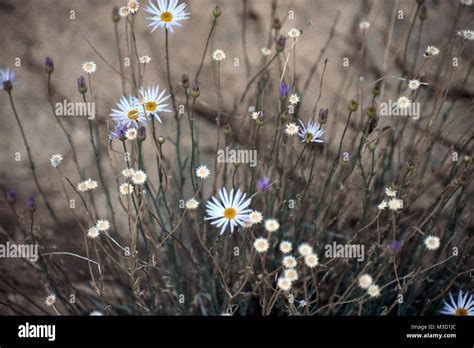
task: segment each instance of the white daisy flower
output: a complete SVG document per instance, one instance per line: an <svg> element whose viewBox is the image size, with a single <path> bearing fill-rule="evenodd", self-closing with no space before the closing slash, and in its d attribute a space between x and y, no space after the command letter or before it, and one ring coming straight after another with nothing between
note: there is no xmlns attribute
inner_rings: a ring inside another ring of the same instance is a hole
<svg viewBox="0 0 474 348"><path fill-rule="evenodd" d="M104 219L101 219L97 221L96 226L99 231L106 231L110 229L110 224L108 220Z"/></svg>
<svg viewBox="0 0 474 348"><path fill-rule="evenodd" d="M279 250L284 254L285 254L289 253L292 249L292 244L290 242L286 241L282 241L279 246Z"/></svg>
<svg viewBox="0 0 474 348"><path fill-rule="evenodd" d="M370 23L367 21L361 21L359 24L359 28L364 30L365 29L371 28L370 27Z"/></svg>
<svg viewBox="0 0 474 348"><path fill-rule="evenodd" d="M313 268L317 266L319 262L319 260L316 254L315 254L312 253L304 257L305 263L308 267Z"/></svg>
<svg viewBox="0 0 474 348"><path fill-rule="evenodd" d="M135 172L136 171L132 168L127 168L123 170L121 171L123 172L121 172L124 177L129 178L133 176Z"/></svg>
<svg viewBox="0 0 474 348"><path fill-rule="evenodd" d="M53 155L50 158L50 162L52 167L56 168L62 163L63 159L63 158L62 154L58 153Z"/></svg>
<svg viewBox="0 0 474 348"><path fill-rule="evenodd" d="M85 182L88 190L92 190L98 187L98 182L89 178Z"/></svg>
<svg viewBox="0 0 474 348"><path fill-rule="evenodd" d="M444 304L445 304L440 313L445 315L466 316L474 316L474 301L471 294L470 297L467 291L463 297L463 294L461 290L458 293L457 304L455 300L454 301L453 295L449 292L450 303L446 302L446 300L443 300Z"/></svg>
<svg viewBox="0 0 474 348"><path fill-rule="evenodd" d="M126 138L129 140L135 140L137 138L138 134L138 130L135 128L129 128L125 133Z"/></svg>
<svg viewBox="0 0 474 348"><path fill-rule="evenodd" d="M380 289L378 285L373 284L368 287L367 292L369 295L371 297L375 298L380 296Z"/></svg>
<svg viewBox="0 0 474 348"><path fill-rule="evenodd" d="M161 119L158 113L165 112L170 112L170 110L166 108L168 105L167 103L163 103L170 97L170 95L164 96L166 90L159 91L159 86L148 86L147 90L143 87L140 88L140 95L142 99L147 116L154 116L161 124Z"/></svg>
<svg viewBox="0 0 474 348"><path fill-rule="evenodd" d="M257 238L254 242L254 244L253 245L257 252L262 253L268 251L269 247L269 244L267 239L265 238Z"/></svg>
<svg viewBox="0 0 474 348"><path fill-rule="evenodd" d="M95 226L90 228L89 228L87 232L87 236L92 239L94 239L98 237L100 233L98 228Z"/></svg>
<svg viewBox="0 0 474 348"><path fill-rule="evenodd" d="M286 268L293 268L297 266L297 261L295 257L291 256L285 256L282 261L283 266Z"/></svg>
<svg viewBox="0 0 474 348"><path fill-rule="evenodd" d="M474 31L472 30L462 30L457 32L457 35L466 40L470 41L474 39Z"/></svg>
<svg viewBox="0 0 474 348"><path fill-rule="evenodd" d="M45 304L50 307L54 305L56 301L56 296L55 294L51 294L47 296L45 300Z"/></svg>
<svg viewBox="0 0 474 348"><path fill-rule="evenodd" d="M403 202L401 199L393 198L388 201L388 205L389 209L395 211L399 210L403 208Z"/></svg>
<svg viewBox="0 0 474 348"><path fill-rule="evenodd" d="M139 4L137 0L129 0L127 4L127 7L130 13L134 14L138 12L139 8Z"/></svg>
<svg viewBox="0 0 474 348"><path fill-rule="evenodd" d="M78 182L77 189L79 192L83 192L88 191L88 188L87 183L88 182L84 181L79 183Z"/></svg>
<svg viewBox="0 0 474 348"><path fill-rule="evenodd" d="M409 98L405 96L401 96L403 97L399 97L396 103L396 104L398 107L403 109L409 107L411 104L411 102Z"/></svg>
<svg viewBox="0 0 474 348"><path fill-rule="evenodd" d="M204 165L202 165L196 169L196 176L201 179L206 179L210 174L210 170Z"/></svg>
<svg viewBox="0 0 474 348"><path fill-rule="evenodd" d="M249 217L248 216L252 209L248 209L251 202L250 198L246 199L246 194L238 190L234 196L234 189L231 189L229 194L225 188L222 188L219 192L220 201L214 197L206 203L207 213L205 220L214 220L210 223L220 229L220 234L223 234L228 225L230 225L231 234L233 232L235 227L238 226L244 227L244 222L248 221Z"/></svg>
<svg viewBox="0 0 474 348"><path fill-rule="evenodd" d="M288 100L291 105L295 105L300 102L300 97L296 94L292 94L290 95Z"/></svg>
<svg viewBox="0 0 474 348"><path fill-rule="evenodd" d="M258 119L262 114L262 112L260 111L255 111L251 113L251 116L253 120L258 120Z"/></svg>
<svg viewBox="0 0 474 348"><path fill-rule="evenodd" d="M82 65L82 70L86 72L87 74L91 74L95 72L97 68L96 63L92 61L87 61L89 62L84 62Z"/></svg>
<svg viewBox="0 0 474 348"><path fill-rule="evenodd" d="M132 182L137 185L141 185L145 183L147 178L147 176L145 172L141 170L136 170L138 171L135 171L132 177Z"/></svg>
<svg viewBox="0 0 474 348"><path fill-rule="evenodd" d="M268 47L264 47L261 49L261 53L265 56L269 56L271 53L272 52L271 49L267 48Z"/></svg>
<svg viewBox="0 0 474 348"><path fill-rule="evenodd" d="M280 277L277 282L277 286L282 290L284 291L288 291L291 289L292 283L290 280L285 277Z"/></svg>
<svg viewBox="0 0 474 348"><path fill-rule="evenodd" d="M311 143L312 142L322 142L324 141L319 139L323 134L325 131L318 122L313 122L310 118L308 125L308 127L305 127L305 126L301 120L299 120L301 128L300 129L298 135L302 138L301 142Z"/></svg>
<svg viewBox="0 0 474 348"><path fill-rule="evenodd" d="M121 195L128 195L133 193L134 189L133 185L128 183L124 183L119 186L119 191Z"/></svg>
<svg viewBox="0 0 474 348"><path fill-rule="evenodd" d="M263 218L263 216L261 212L257 211L252 211L249 215L249 221L251 225L258 224L262 222Z"/></svg>
<svg viewBox="0 0 474 348"><path fill-rule="evenodd" d="M421 83L419 80L415 79L411 80L409 80L408 83L408 88L412 90L416 90L420 87Z"/></svg>
<svg viewBox="0 0 474 348"><path fill-rule="evenodd" d="M151 0L148 6L144 10L150 14L151 14L151 17L146 18L151 22L147 25L152 28L151 33L155 30L160 27L164 27L173 33L173 27L176 26L180 27L181 23L180 22L189 18L190 13L186 12L186 4L184 3L178 4L178 0L156 0L156 6Z"/></svg>
<svg viewBox="0 0 474 348"><path fill-rule="evenodd" d="M286 129L285 132L289 135L293 135L297 134L299 130L299 126L292 122L291 122L286 125Z"/></svg>
<svg viewBox="0 0 474 348"><path fill-rule="evenodd" d="M147 55L142 55L144 56L140 56L139 59L140 63L145 64L149 64L151 61L151 57L150 57Z"/></svg>
<svg viewBox="0 0 474 348"><path fill-rule="evenodd" d="M440 240L439 238L435 236L430 235L425 239L424 243L427 249L430 250L435 250L439 248L440 244Z"/></svg>
<svg viewBox="0 0 474 348"><path fill-rule="evenodd" d="M301 31L299 29L295 28L290 28L292 29L289 29L288 33L288 37L291 38L295 39L299 37L301 35Z"/></svg>
<svg viewBox="0 0 474 348"><path fill-rule="evenodd" d="M186 208L190 210L194 210L195 209L199 206L199 203L196 199L192 198L188 200L187 200L185 204Z"/></svg>
<svg viewBox="0 0 474 348"><path fill-rule="evenodd" d="M307 256L311 254L313 254L313 248L307 243L301 243L298 248L298 252L303 256Z"/></svg>
<svg viewBox="0 0 474 348"><path fill-rule="evenodd" d="M286 269L284 272L284 277L288 279L291 282L293 282L297 280L298 278L298 274L296 270L294 269Z"/></svg>
<svg viewBox="0 0 474 348"><path fill-rule="evenodd" d="M125 125L125 126L129 127L133 126L137 128L139 123L147 124L147 119L143 111L142 107L137 105L133 102L135 98L122 96L119 103L117 103L119 110L113 108L110 115L115 121Z"/></svg>
<svg viewBox="0 0 474 348"><path fill-rule="evenodd" d="M376 207L380 210L385 210L383 209L387 208L388 205L386 200L384 200Z"/></svg>
<svg viewBox="0 0 474 348"><path fill-rule="evenodd" d="M103 316L103 313L97 310L92 311L89 315L90 316Z"/></svg>
<svg viewBox="0 0 474 348"><path fill-rule="evenodd" d="M267 219L265 222L265 229L270 233L274 232L278 230L280 226L277 220L275 219Z"/></svg>
<svg viewBox="0 0 474 348"><path fill-rule="evenodd" d="M398 192L394 190L388 187L388 188L385 189L385 194L390 197L395 197L397 193Z"/></svg>
<svg viewBox="0 0 474 348"><path fill-rule="evenodd" d="M461 4L467 6L471 6L473 2L473 0L460 0Z"/></svg>
<svg viewBox="0 0 474 348"><path fill-rule="evenodd" d="M440 50L435 46L427 46L427 48L425 50L424 57L429 58L438 55L440 52Z"/></svg>
<svg viewBox="0 0 474 348"><path fill-rule="evenodd" d="M219 61L223 61L226 57L226 55L224 51L220 49L216 49L211 55L212 59L219 62Z"/></svg>
<svg viewBox="0 0 474 348"><path fill-rule="evenodd" d="M127 17L130 13L130 11L128 7L126 6L121 6L119 10L119 15L122 17Z"/></svg>
<svg viewBox="0 0 474 348"><path fill-rule="evenodd" d="M368 274L364 274L360 276L358 282L359 286L364 289L368 289L373 283L373 281L372 277Z"/></svg>

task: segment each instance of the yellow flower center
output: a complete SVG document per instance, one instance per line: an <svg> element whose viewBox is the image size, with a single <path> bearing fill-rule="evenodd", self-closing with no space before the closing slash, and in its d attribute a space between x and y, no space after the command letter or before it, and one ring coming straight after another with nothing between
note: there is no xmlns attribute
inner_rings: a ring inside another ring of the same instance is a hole
<svg viewBox="0 0 474 348"><path fill-rule="evenodd" d="M151 101L149 102L147 102L145 106L147 111L154 111L156 109L157 105L155 102Z"/></svg>
<svg viewBox="0 0 474 348"><path fill-rule="evenodd" d="M308 132L308 134L307 132L304 136L304 140L307 142L311 142L313 139L313 134Z"/></svg>
<svg viewBox="0 0 474 348"><path fill-rule="evenodd" d="M467 316L468 314L467 310L464 308L458 307L457 309L456 307L455 314L457 316Z"/></svg>
<svg viewBox="0 0 474 348"><path fill-rule="evenodd" d="M138 118L138 110L134 109L133 109L128 112L128 118L132 120L137 120Z"/></svg>
<svg viewBox="0 0 474 348"><path fill-rule="evenodd" d="M235 217L237 214L237 210L231 207L232 208L229 208L225 209L224 214L225 218L230 219L228 220L235 218Z"/></svg>
<svg viewBox="0 0 474 348"><path fill-rule="evenodd" d="M161 20L165 22L171 22L173 18L173 14L171 12L167 11L163 12L162 12L160 16Z"/></svg>

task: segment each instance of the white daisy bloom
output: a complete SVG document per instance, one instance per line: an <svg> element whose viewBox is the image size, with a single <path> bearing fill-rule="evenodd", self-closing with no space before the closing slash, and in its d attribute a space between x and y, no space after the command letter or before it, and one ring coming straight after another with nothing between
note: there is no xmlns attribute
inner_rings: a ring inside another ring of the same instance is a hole
<svg viewBox="0 0 474 348"><path fill-rule="evenodd" d="M262 114L262 112L260 111L255 111L251 113L251 116L253 120L257 120Z"/></svg>
<svg viewBox="0 0 474 348"><path fill-rule="evenodd" d="M297 261L295 257L291 256L285 256L282 261L283 266L286 268L293 268L297 266Z"/></svg>
<svg viewBox="0 0 474 348"><path fill-rule="evenodd" d="M470 41L474 39L474 31L472 30L461 30L463 31L458 31L457 34L459 36L466 40Z"/></svg>
<svg viewBox="0 0 474 348"><path fill-rule="evenodd" d="M317 266L319 262L319 260L316 254L308 254L310 255L305 256L304 261L305 259L305 263L308 267L313 268Z"/></svg>
<svg viewBox="0 0 474 348"><path fill-rule="evenodd" d="M147 124L147 120L142 107L137 105L134 102L135 98L131 97L127 98L124 96L122 96L119 103L117 103L119 110L113 108L110 115L115 121L123 124L128 127L132 126L137 127L139 123Z"/></svg>
<svg viewBox="0 0 474 348"><path fill-rule="evenodd" d="M371 297L375 298L380 296L380 289L378 285L373 284L368 287L367 292L369 295Z"/></svg>
<svg viewBox="0 0 474 348"><path fill-rule="evenodd" d="M298 252L303 256L307 256L313 253L313 248L307 243L302 243L298 248Z"/></svg>
<svg viewBox="0 0 474 348"><path fill-rule="evenodd" d="M278 230L280 226L277 220L275 219L267 219L265 222L265 229L270 233L274 232Z"/></svg>
<svg viewBox="0 0 474 348"><path fill-rule="evenodd" d="M300 97L296 94L292 94L290 95L288 100L291 105L295 105L300 102Z"/></svg>
<svg viewBox="0 0 474 348"><path fill-rule="evenodd" d="M145 183L147 178L147 176L145 172L141 170L136 170L138 171L135 171L132 177L132 181L134 184L141 185Z"/></svg>
<svg viewBox="0 0 474 348"><path fill-rule="evenodd" d="M214 220L210 223L220 229L220 234L223 234L228 225L230 225L231 234L233 232L235 227L238 226L244 227L244 223L248 221L251 210L248 208L251 202L251 198L246 199L246 194L239 191L238 189L234 196L234 189L230 190L229 194L225 188L222 188L219 192L220 201L214 197L206 203L207 215L204 220Z"/></svg>
<svg viewBox="0 0 474 348"><path fill-rule="evenodd" d="M226 57L226 55L224 51L220 49L216 49L211 55L212 59L219 62L219 61L223 61Z"/></svg>
<svg viewBox="0 0 474 348"><path fill-rule="evenodd" d="M297 280L298 278L298 274L296 270L294 269L286 269L284 272L284 277L288 279L289 281L293 282Z"/></svg>
<svg viewBox="0 0 474 348"><path fill-rule="evenodd" d="M406 108L410 106L411 104L411 102L409 98L405 96L401 96L403 97L399 97L396 103L396 105L400 108Z"/></svg>
<svg viewBox="0 0 474 348"><path fill-rule="evenodd" d="M210 174L210 170L204 165L202 165L196 169L196 176L201 179L206 179Z"/></svg>
<svg viewBox="0 0 474 348"><path fill-rule="evenodd" d="M158 113L165 112L171 112L171 110L167 109L168 104L164 103L171 95L164 95L167 90L163 89L160 94L159 86L148 86L147 90L143 87L140 88L140 95L142 99L147 116L154 116L161 124L161 119Z"/></svg>
<svg viewBox="0 0 474 348"><path fill-rule="evenodd" d="M119 10L119 15L122 17L127 17L130 13L130 11L128 7L126 6L121 6Z"/></svg>
<svg viewBox="0 0 474 348"><path fill-rule="evenodd" d="M140 63L145 64L149 64L151 61L151 57L150 57L147 55L142 55L144 56L140 56L139 59Z"/></svg>
<svg viewBox="0 0 474 348"><path fill-rule="evenodd" d="M53 155L50 158L50 162L52 167L56 168L62 163L63 159L63 158L62 154L58 153Z"/></svg>
<svg viewBox="0 0 474 348"><path fill-rule="evenodd" d="M269 56L271 53L272 52L271 49L267 48L268 47L264 47L261 49L261 53L265 56Z"/></svg>
<svg viewBox="0 0 474 348"><path fill-rule="evenodd" d="M89 178L85 182L88 190L92 190L98 187L98 182Z"/></svg>
<svg viewBox="0 0 474 348"><path fill-rule="evenodd" d="M395 197L397 193L398 192L390 188L386 188L385 190L385 194L390 197Z"/></svg>
<svg viewBox="0 0 474 348"><path fill-rule="evenodd" d="M395 211L399 210L403 208L403 202L401 199L393 198L388 201L388 205L389 209Z"/></svg>
<svg viewBox="0 0 474 348"><path fill-rule="evenodd" d="M288 37L291 38L295 39L299 37L301 35L301 31L299 29L295 28L290 28L292 29L289 29L288 33Z"/></svg>
<svg viewBox="0 0 474 348"><path fill-rule="evenodd" d="M110 224L108 220L104 219L101 219L97 221L96 226L99 231L106 231L110 229Z"/></svg>
<svg viewBox="0 0 474 348"><path fill-rule="evenodd" d="M439 238L435 236L430 235L425 239L424 243L427 249L430 250L435 250L439 248L440 244L440 240Z"/></svg>
<svg viewBox="0 0 474 348"><path fill-rule="evenodd" d="M286 125L286 127L285 132L289 135L293 135L297 134L299 130L299 126L292 122L291 122Z"/></svg>
<svg viewBox="0 0 474 348"><path fill-rule="evenodd" d="M373 281L372 277L368 274L364 274L359 277L358 282L359 286L364 289L368 289L373 283Z"/></svg>
<svg viewBox="0 0 474 348"><path fill-rule="evenodd" d="M129 128L125 133L126 138L129 140L135 140L137 138L138 134L138 130L135 128Z"/></svg>
<svg viewBox="0 0 474 348"><path fill-rule="evenodd" d="M79 192L83 192L88 191L88 188L87 183L88 182L84 181L79 183L78 182L77 189Z"/></svg>
<svg viewBox="0 0 474 348"><path fill-rule="evenodd" d="M258 224L262 222L263 220L263 216L261 212L257 211L252 211L249 215L249 220L248 220L251 225Z"/></svg>
<svg viewBox="0 0 474 348"><path fill-rule="evenodd" d="M156 6L151 0L148 6L144 10L152 16L146 18L151 22L147 25L152 28L151 33L158 28L163 27L167 29L171 32L173 32L173 27L176 26L180 27L181 23L180 22L189 18L190 13L186 12L186 3L178 4L178 0L156 0Z"/></svg>
<svg viewBox="0 0 474 348"><path fill-rule="evenodd" d="M195 209L199 206L199 203L196 199L192 198L188 200L187 200L185 204L186 208L190 210L194 210Z"/></svg>
<svg viewBox="0 0 474 348"><path fill-rule="evenodd" d="M128 183L124 183L119 186L119 191L121 195L128 195L133 193L134 189L133 185Z"/></svg>
<svg viewBox="0 0 474 348"><path fill-rule="evenodd" d="M435 46L427 46L427 48L425 50L424 57L429 58L438 55L440 52L440 50Z"/></svg>
<svg viewBox="0 0 474 348"><path fill-rule="evenodd" d="M384 200L376 207L380 210L385 210L383 209L387 208L388 205L386 200Z"/></svg>
<svg viewBox="0 0 474 348"><path fill-rule="evenodd" d="M284 291L288 291L291 289L292 283L290 280L285 277L280 277L277 282L277 286L282 290Z"/></svg>
<svg viewBox="0 0 474 348"><path fill-rule="evenodd" d="M82 65L82 70L86 72L87 74L91 74L95 72L97 68L96 63L92 61L88 61L90 62L84 62Z"/></svg>
<svg viewBox="0 0 474 348"><path fill-rule="evenodd" d="M420 87L421 83L419 80L415 79L411 80L409 80L408 83L408 88L412 90L416 90Z"/></svg>
<svg viewBox="0 0 474 348"><path fill-rule="evenodd" d="M471 6L473 2L473 0L460 0L461 4L467 6Z"/></svg>
<svg viewBox="0 0 474 348"><path fill-rule="evenodd" d="M95 226L90 228L89 228L87 232L87 236L92 239L94 239L98 237L100 233L98 228Z"/></svg>
<svg viewBox="0 0 474 348"><path fill-rule="evenodd" d="M364 30L365 29L371 28L370 27L370 23L367 21L361 21L359 24L359 28Z"/></svg>
<svg viewBox="0 0 474 348"><path fill-rule="evenodd" d="M312 142L323 142L325 141L319 139L323 134L325 131L318 122L313 122L310 118L308 125L308 127L305 127L305 126L301 120L299 120L301 128L300 127L298 135L302 138L301 142L311 143Z"/></svg>
<svg viewBox="0 0 474 348"><path fill-rule="evenodd" d="M290 242L286 241L282 241L279 246L279 250L284 254L285 254L289 253L292 249L292 244Z"/></svg>
<svg viewBox="0 0 474 348"><path fill-rule="evenodd" d="M124 177L129 178L133 176L135 172L136 171L132 168L127 168L123 170L121 171L123 172L121 172Z"/></svg>
<svg viewBox="0 0 474 348"><path fill-rule="evenodd" d="M129 0L127 4L127 7L130 13L134 14L138 12L139 8L139 4L137 0Z"/></svg>
<svg viewBox="0 0 474 348"><path fill-rule="evenodd" d="M269 244L267 239L265 238L258 238L255 240L253 245L257 252L262 253L266 252L269 248Z"/></svg>
<svg viewBox="0 0 474 348"><path fill-rule="evenodd" d="M461 290L459 290L458 295L457 304L452 295L453 294L449 293L450 303L446 302L446 300L443 300L444 304L445 304L440 313L445 315L466 316L474 316L474 301L471 294L469 297L469 292L466 292L464 296Z"/></svg>
<svg viewBox="0 0 474 348"><path fill-rule="evenodd" d="M56 300L56 296L55 294L51 294L47 296L45 300L45 304L48 306L53 306L55 304Z"/></svg>

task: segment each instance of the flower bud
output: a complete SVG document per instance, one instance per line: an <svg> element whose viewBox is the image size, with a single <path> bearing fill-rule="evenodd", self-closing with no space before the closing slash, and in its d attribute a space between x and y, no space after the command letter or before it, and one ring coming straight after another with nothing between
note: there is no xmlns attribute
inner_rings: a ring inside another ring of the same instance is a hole
<svg viewBox="0 0 474 348"><path fill-rule="evenodd" d="M78 79L77 83L78 87L78 90L80 94L85 94L87 91L87 85L84 77L82 76L81 75Z"/></svg>
<svg viewBox="0 0 474 348"><path fill-rule="evenodd" d="M376 143L372 143L374 142L370 143L369 143L368 147L370 151L374 152L376 148Z"/></svg>
<svg viewBox="0 0 474 348"><path fill-rule="evenodd" d="M115 6L114 6L112 10L112 20L115 24L116 23L120 20L119 7Z"/></svg>
<svg viewBox="0 0 474 348"><path fill-rule="evenodd" d="M196 80L194 80L192 84L191 95L194 99L198 98L200 95L200 85L198 81Z"/></svg>
<svg viewBox="0 0 474 348"><path fill-rule="evenodd" d="M46 57L45 62L45 71L49 74L51 74L54 70L54 63L52 58L50 57Z"/></svg>
<svg viewBox="0 0 474 348"><path fill-rule="evenodd" d="M221 13L221 11L220 7L216 5L213 11L213 16L216 18L220 17Z"/></svg>
<svg viewBox="0 0 474 348"><path fill-rule="evenodd" d="M31 211L32 213L36 211L36 200L34 196L32 194L28 199L27 203L27 207L30 213Z"/></svg>
<svg viewBox="0 0 474 348"><path fill-rule="evenodd" d="M468 155L466 155L463 157L463 161L465 165L469 166L472 162L472 157Z"/></svg>
<svg viewBox="0 0 474 348"><path fill-rule="evenodd" d="M426 6L422 6L420 10L420 14L419 16L421 21L422 21L426 20L427 16L427 13Z"/></svg>
<svg viewBox="0 0 474 348"><path fill-rule="evenodd" d="M376 114L376 110L374 106L369 106L367 109L367 115L369 118L373 118Z"/></svg>
<svg viewBox="0 0 474 348"><path fill-rule="evenodd" d="M286 37L282 35L281 34L277 41L276 46L276 50L277 52L281 52L284 51L286 43Z"/></svg>
<svg viewBox="0 0 474 348"><path fill-rule="evenodd" d="M181 86L185 89L189 88L189 75L187 74L183 74L181 78Z"/></svg>
<svg viewBox="0 0 474 348"><path fill-rule="evenodd" d="M6 198L7 202L12 204L15 203L16 199L16 193L15 189L11 189L6 192Z"/></svg>
<svg viewBox="0 0 474 348"><path fill-rule="evenodd" d="M140 126L138 129L138 134L137 139L140 141L144 141L146 138L146 127L144 126Z"/></svg>
<svg viewBox="0 0 474 348"><path fill-rule="evenodd" d="M323 124L327 123L329 110L327 109L323 109L322 107L319 112L319 120L318 120L321 125L325 125Z"/></svg>
<svg viewBox="0 0 474 348"><path fill-rule="evenodd" d="M349 111L352 112L356 111L358 107L358 105L357 101L353 100L351 100L348 106Z"/></svg>
<svg viewBox="0 0 474 348"><path fill-rule="evenodd" d="M164 138L160 136L157 140L160 145L163 145L165 142L165 138Z"/></svg>
<svg viewBox="0 0 474 348"><path fill-rule="evenodd" d="M272 24L272 28L276 30L279 30L280 29L282 25L280 20L278 19L280 18L274 18Z"/></svg>
<svg viewBox="0 0 474 348"><path fill-rule="evenodd" d="M224 135L229 135L231 131L231 127L230 124L225 125L227 126L224 126L223 132L224 130Z"/></svg>

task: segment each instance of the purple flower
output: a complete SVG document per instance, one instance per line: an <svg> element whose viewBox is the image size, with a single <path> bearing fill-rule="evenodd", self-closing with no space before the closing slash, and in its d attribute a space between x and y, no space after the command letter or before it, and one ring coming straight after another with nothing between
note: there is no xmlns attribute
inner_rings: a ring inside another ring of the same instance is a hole
<svg viewBox="0 0 474 348"><path fill-rule="evenodd" d="M258 190L263 192L266 191L270 188L270 179L266 176L263 177L259 179L257 184Z"/></svg>
<svg viewBox="0 0 474 348"><path fill-rule="evenodd" d="M52 73L54 70L54 62L52 58L48 56L48 57L45 58L45 69L47 73Z"/></svg>
<svg viewBox="0 0 474 348"><path fill-rule="evenodd" d="M138 139L142 141L146 139L146 128L144 126L140 126L138 129Z"/></svg>
<svg viewBox="0 0 474 348"><path fill-rule="evenodd" d="M84 94L87 92L87 86L85 78L82 76L80 76L77 81L77 84L79 93Z"/></svg>
<svg viewBox="0 0 474 348"><path fill-rule="evenodd" d="M284 81L282 81L279 86L279 95L281 98L285 98L287 96L291 89L290 85L288 84Z"/></svg>
<svg viewBox="0 0 474 348"><path fill-rule="evenodd" d="M28 198L27 203L27 208L28 208L30 212L34 212L36 209L36 200L34 196L32 195Z"/></svg>
<svg viewBox="0 0 474 348"><path fill-rule="evenodd" d="M125 134L128 129L126 125L120 122L116 124L116 127L114 132L110 132L109 137L110 140L117 139L122 140L122 141L126 139L126 135Z"/></svg>
<svg viewBox="0 0 474 348"><path fill-rule="evenodd" d="M284 50L286 43L286 37L282 35L278 38L276 45L276 49L278 52L282 52Z"/></svg>
<svg viewBox="0 0 474 348"><path fill-rule="evenodd" d="M397 252L401 250L402 244L403 244L402 241L399 241L395 240L391 242L389 247L393 252Z"/></svg>
<svg viewBox="0 0 474 348"><path fill-rule="evenodd" d="M7 202L11 203L15 203L16 197L16 193L15 189L11 189L6 192L6 198Z"/></svg>

